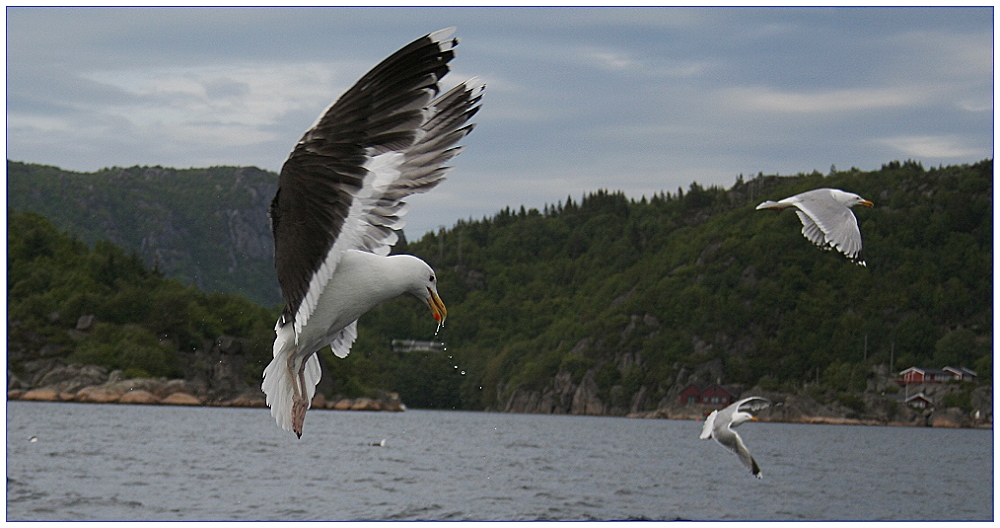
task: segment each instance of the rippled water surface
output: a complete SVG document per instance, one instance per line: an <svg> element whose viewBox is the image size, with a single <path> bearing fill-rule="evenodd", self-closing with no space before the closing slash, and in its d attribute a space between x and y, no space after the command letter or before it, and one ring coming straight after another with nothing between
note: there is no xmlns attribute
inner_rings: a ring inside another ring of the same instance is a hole
<svg viewBox="0 0 1000 528"><path fill-rule="evenodd" d="M367 520L694 519L698 520L921 519L993 519L993 431L758 423L743 424L739 431L763 470L764 480L753 479L734 456L712 441L699 441L701 422L570 416L549 416L412 410L401 413L309 411L302 440L275 427L266 409L203 408L23 402L7 403L7 520Z"/></svg>

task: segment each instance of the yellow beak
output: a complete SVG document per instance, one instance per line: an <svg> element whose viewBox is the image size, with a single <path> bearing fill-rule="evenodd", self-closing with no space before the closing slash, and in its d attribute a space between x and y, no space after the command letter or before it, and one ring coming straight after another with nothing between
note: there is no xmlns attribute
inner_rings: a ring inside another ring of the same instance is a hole
<svg viewBox="0 0 1000 528"><path fill-rule="evenodd" d="M440 324L444 324L447 314L447 310L445 305L439 296L431 288L427 288L429 299L428 303L434 319Z"/></svg>
<svg viewBox="0 0 1000 528"><path fill-rule="evenodd" d="M859 204L870 208L874 206L873 202L872 202L868 200L862 200Z"/></svg>

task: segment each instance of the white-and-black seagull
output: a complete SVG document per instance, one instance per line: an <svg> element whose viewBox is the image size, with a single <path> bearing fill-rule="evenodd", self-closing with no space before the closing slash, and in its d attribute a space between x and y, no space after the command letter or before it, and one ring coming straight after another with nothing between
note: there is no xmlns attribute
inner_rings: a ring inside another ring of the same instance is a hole
<svg viewBox="0 0 1000 528"><path fill-rule="evenodd" d="M873 203L856 194L837 189L821 188L801 193L778 201L766 201L758 205L756 209L769 209L778 210L794 208L803 226L802 233L808 240L824 250L837 249L853 262L862 266L867 266L862 256L862 240L856 218L850 208L856 205L873 207Z"/></svg>
<svg viewBox="0 0 1000 528"><path fill-rule="evenodd" d="M761 479L761 471L757 463L750 454L740 436L732 429L747 421L758 419L749 412L755 412L770 406L770 401L760 397L749 397L738 401L721 410L715 410L707 417L700 435L700 439L705 440L713 438L721 445L737 454L741 462L756 478Z"/></svg>
<svg viewBox="0 0 1000 528"><path fill-rule="evenodd" d="M383 60L331 105L299 140L281 169L278 189L269 209L275 249L274 262L285 305L275 327L274 357L264 372L262 389L278 426L301 437L304 420L322 373L316 351L329 344L338 357L346 357L356 337L357 319L379 303L409 292L427 304L439 326L445 322L447 310L438 293L435 273L426 262L410 255L387 255L404 223L405 197L430 190L442 181L449 168L442 166L463 149L456 144L474 128L469 119L477 112L485 85L469 80L440 95L439 83L448 71L457 42L451 27L419 38Z"/></svg>

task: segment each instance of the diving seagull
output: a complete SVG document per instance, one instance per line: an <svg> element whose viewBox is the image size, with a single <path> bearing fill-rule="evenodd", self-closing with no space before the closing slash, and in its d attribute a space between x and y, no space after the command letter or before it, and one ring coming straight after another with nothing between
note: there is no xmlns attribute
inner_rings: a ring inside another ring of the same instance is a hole
<svg viewBox="0 0 1000 528"><path fill-rule="evenodd" d="M322 373L316 351L329 344L337 357L346 357L357 335L357 319L379 303L409 292L428 305L440 329L448 313L438 294L435 271L421 259L407 255L388 255L404 222L406 196L429 191L442 181L449 167L442 167L464 148L457 145L473 128L470 118L478 111L484 85L471 79L440 95L439 83L449 69L458 40L452 37L453 27L422 36L383 60L331 105L299 140L281 169L278 189L268 210L274 239L274 263L285 304L275 326L274 357L264 371L262 389L277 425L301 437L304 420Z"/></svg>
<svg viewBox="0 0 1000 528"><path fill-rule="evenodd" d="M747 421L754 421L758 419L749 412L758 411L769 406L771 401L758 397L750 397L738 401L721 410L715 410L707 417L700 435L700 439L705 440L713 438L721 445L738 455L741 462L756 478L761 479L761 471L757 463L750 454L739 435L732 429Z"/></svg>
<svg viewBox="0 0 1000 528"><path fill-rule="evenodd" d="M862 248L861 234L855 217L850 208L856 205L873 207L873 203L856 194L837 189L821 188L801 193L778 201L765 201L757 206L756 210L767 209L780 210L794 207L802 225L802 234L812 243L825 250L837 249L853 262L862 266L867 266L861 254Z"/></svg>

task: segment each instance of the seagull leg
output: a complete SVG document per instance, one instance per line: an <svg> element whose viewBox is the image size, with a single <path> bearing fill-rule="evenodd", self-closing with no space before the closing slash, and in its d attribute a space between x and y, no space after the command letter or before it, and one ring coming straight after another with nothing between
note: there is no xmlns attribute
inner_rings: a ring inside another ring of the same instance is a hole
<svg viewBox="0 0 1000 528"><path fill-rule="evenodd" d="M302 434L305 415L307 408L307 402L304 395L305 389L304 371L306 362L302 361L296 368L295 363L295 354L289 356L288 363L289 372L292 373L293 399L291 412L293 432L300 438Z"/></svg>
<svg viewBox="0 0 1000 528"><path fill-rule="evenodd" d="M299 439L301 438L304 419L307 408L305 398L297 397L293 402L292 412L293 426L293 430Z"/></svg>

